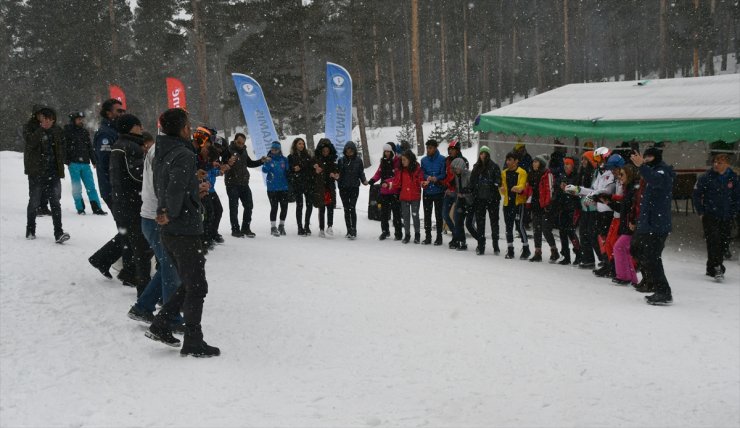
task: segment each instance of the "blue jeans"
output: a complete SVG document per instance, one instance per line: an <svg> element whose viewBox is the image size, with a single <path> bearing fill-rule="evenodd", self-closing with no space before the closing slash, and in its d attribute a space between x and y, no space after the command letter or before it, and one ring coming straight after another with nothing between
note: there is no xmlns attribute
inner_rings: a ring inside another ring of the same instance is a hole
<svg viewBox="0 0 740 428"><path fill-rule="evenodd" d="M142 216L141 223L142 232L153 251L158 262L158 269L137 301L135 305L138 310L149 312L154 312L156 308L156 304L161 296L163 303L167 303L180 286L181 282L176 269L162 243L160 236L160 227L155 220L144 218ZM179 324L183 322L182 317L178 313L172 321Z"/></svg>
<svg viewBox="0 0 740 428"><path fill-rule="evenodd" d="M68 167L72 186L72 193L76 209L79 210L84 210L84 203L82 197L82 184L84 183L89 201L92 202L96 202L100 207L100 202L96 188L90 164L84 163L70 163Z"/></svg>
<svg viewBox="0 0 740 428"><path fill-rule="evenodd" d="M452 206L456 200L456 196L449 196L445 195L443 200L442 209L442 213L443 219L448 228L454 235L455 227L454 223L454 219L450 217L450 211Z"/></svg>

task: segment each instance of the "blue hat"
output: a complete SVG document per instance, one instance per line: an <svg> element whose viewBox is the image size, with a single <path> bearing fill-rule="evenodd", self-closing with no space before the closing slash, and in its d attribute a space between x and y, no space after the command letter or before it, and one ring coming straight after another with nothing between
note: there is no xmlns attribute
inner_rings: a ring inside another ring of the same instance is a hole
<svg viewBox="0 0 740 428"><path fill-rule="evenodd" d="M271 146L271 149L276 149L280 150L282 149L281 145L278 141L274 141Z"/></svg>
<svg viewBox="0 0 740 428"><path fill-rule="evenodd" d="M607 161L605 167L606 169L610 169L620 168L624 166L625 164L625 160L624 160L621 155L615 154L611 156L610 156Z"/></svg>

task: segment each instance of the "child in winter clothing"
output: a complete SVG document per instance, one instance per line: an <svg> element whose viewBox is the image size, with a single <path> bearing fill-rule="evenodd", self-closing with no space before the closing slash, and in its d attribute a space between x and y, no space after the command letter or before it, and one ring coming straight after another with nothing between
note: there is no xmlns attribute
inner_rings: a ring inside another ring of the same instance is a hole
<svg viewBox="0 0 740 428"><path fill-rule="evenodd" d="M314 182L313 177L314 172L313 167L314 162L313 158L307 149L305 141L301 138L296 138L293 142L291 148L291 152L288 158L290 170L288 177L291 184L296 203L296 218L299 236L310 236L310 219L313 207L312 202L312 198ZM303 216L304 199L306 210L304 220Z"/></svg>
<svg viewBox="0 0 740 428"><path fill-rule="evenodd" d="M473 237L478 243L477 254L480 254L480 236L475 228L473 210L474 194L471 187L471 174L465 160L461 158L457 158L452 161L452 172L455 177L455 186L457 193L455 204L454 234L453 239L457 244L456 249L460 251L467 250L465 231L466 226Z"/></svg>
<svg viewBox="0 0 740 428"><path fill-rule="evenodd" d="M532 170L528 177L528 192L527 209L531 209L532 221L534 231L535 253L530 262L542 262L542 239L543 233L551 251L550 263L555 263L559 259L559 255L552 230L552 205L554 194L554 178L549 168L547 168L547 155L539 155L534 158L532 165Z"/></svg>
<svg viewBox="0 0 740 428"><path fill-rule="evenodd" d="M271 235L277 237L286 235L284 224L287 216L288 200L288 177L289 169L288 160L282 153L281 144L276 141L271 144L271 150L268 158L262 167L262 171L266 174L267 193L271 208L270 213L271 231ZM280 224L276 227L278 208L280 209Z"/></svg>
<svg viewBox="0 0 740 428"><path fill-rule="evenodd" d="M581 260L581 253L580 242L576 233L576 216L580 214L580 199L576 196L569 194L564 191L565 187L569 185L577 185L579 177L575 170L575 161L571 158L564 158L563 163L563 173L558 176L556 180L555 192L556 212L555 216L560 237L561 245L561 255L564 257L557 263L561 265L570 265L571 261L570 248L569 244L573 244L573 251L576 257L573 263L577 265Z"/></svg>
<svg viewBox="0 0 740 428"><path fill-rule="evenodd" d="M491 228L494 254L498 255L500 251L498 242L499 236L499 208L501 200L501 196L497 190L501 185L501 171L499 166L490 158L490 149L486 146L482 146L479 151L478 160L473 167L470 178L470 184L473 195L473 208L476 224L475 228L479 235L476 253L480 255L484 254L485 248L485 224L486 212L489 215Z"/></svg>
<svg viewBox="0 0 740 428"><path fill-rule="evenodd" d="M356 205L359 194L359 184L367 185L368 183L364 173L364 165L362 159L357 156L357 150L354 142L347 141L343 150L343 156L338 163L339 176L338 183L339 191L342 202L345 215L345 222L347 229L347 233L345 237L352 240L356 239L357 233L356 227L357 223Z"/></svg>
<svg viewBox="0 0 740 428"><path fill-rule="evenodd" d="M373 176L368 182L371 186L380 181L380 196L379 201L381 205L381 234L378 240L384 240L390 236L390 226L389 224L391 213L393 214L393 223L395 235L395 240L402 240L402 232L401 211L399 199L400 188L396 187L392 188L388 185L398 173L400 166L400 157L395 155L395 148L393 143L385 143L383 150L383 156L380 161L378 168Z"/></svg>
<svg viewBox="0 0 740 428"><path fill-rule="evenodd" d="M333 235L333 211L336 205L336 186L335 182L339 177L336 161L337 157L336 149L329 139L323 138L317 143L316 154L316 161L314 165L314 177L315 181L314 204L319 210L319 224L320 230L319 237L325 237L326 234ZM325 216L327 229L325 233Z"/></svg>
<svg viewBox="0 0 740 428"><path fill-rule="evenodd" d="M515 226L520 234L523 247L520 259L524 260L528 259L531 254L528 244L527 233L523 226L524 211L526 200L525 192L527 180L527 173L517 165L519 160L517 153L509 152L506 157L506 169L502 171L500 192L504 199L503 204L504 217L506 228L507 250L506 259L512 259L515 257L513 244L514 240L513 230Z"/></svg>
<svg viewBox="0 0 740 428"><path fill-rule="evenodd" d="M593 181L593 177L597 164L594 158L593 151L585 151L581 158L581 166L578 177L577 184L568 184L564 189L565 192L575 197L580 198L581 210L581 214L579 218L579 228L581 251L581 259L578 266L583 269L593 269L595 266L595 260L594 253L598 251L598 244L596 234L596 204L586 196L580 195L580 189L590 187Z"/></svg>
<svg viewBox="0 0 740 428"><path fill-rule="evenodd" d="M457 198L455 183L456 178L451 165L453 160L457 158L463 159L467 165L469 165L467 160L462 155L461 149L459 141L453 140L448 144L448 156L445 160L446 168L446 174L442 182L446 189L444 193L444 198L442 208L442 216L449 230L453 232L453 239L448 246L452 249L457 247L457 243L454 238L454 219L450 217L450 211Z"/></svg>
<svg viewBox="0 0 740 428"><path fill-rule="evenodd" d="M634 165L626 164L615 172L621 183L623 191L621 195L614 195L602 198L619 216L618 238L613 248L613 255L615 267L615 275L613 282L620 285L632 284L634 286L638 285L638 280L630 252L631 241L640 208L635 203L637 193L640 187L640 179L638 170Z"/></svg>
<svg viewBox="0 0 740 428"><path fill-rule="evenodd" d="M415 154L410 150L408 150L401 155L401 167L399 173L397 173L389 185L390 190L397 188L401 191L399 196L403 218L405 233L402 243L407 244L410 240L410 224L413 219L415 233L414 238L414 244L420 244L420 230L419 207L420 206L422 186L429 183L424 181L424 175L416 159Z"/></svg>

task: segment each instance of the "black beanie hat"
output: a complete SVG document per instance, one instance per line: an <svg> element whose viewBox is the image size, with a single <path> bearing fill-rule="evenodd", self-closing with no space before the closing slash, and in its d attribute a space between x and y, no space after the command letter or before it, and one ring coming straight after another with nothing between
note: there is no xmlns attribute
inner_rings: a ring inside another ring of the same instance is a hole
<svg viewBox="0 0 740 428"><path fill-rule="evenodd" d="M116 127L117 131L121 134L128 134L134 126L141 125L140 120L135 116L131 114L123 114L116 119Z"/></svg>
<svg viewBox="0 0 740 428"><path fill-rule="evenodd" d="M660 148L654 147L648 147L644 152L643 157L650 155L654 157L654 161L647 163L650 165L655 165L661 162L662 162L662 151Z"/></svg>

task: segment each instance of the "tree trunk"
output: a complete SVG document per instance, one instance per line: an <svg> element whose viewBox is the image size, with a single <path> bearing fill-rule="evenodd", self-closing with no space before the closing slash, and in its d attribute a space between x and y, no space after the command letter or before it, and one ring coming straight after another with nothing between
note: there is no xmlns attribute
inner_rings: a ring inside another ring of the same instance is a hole
<svg viewBox="0 0 740 428"><path fill-rule="evenodd" d="M392 96L392 100L390 112L391 118L391 125L396 126L399 124L400 114L397 110L398 106L398 97L396 79L395 72L394 57L394 53L393 49L389 47L388 49L391 83Z"/></svg>
<svg viewBox="0 0 740 428"><path fill-rule="evenodd" d="M568 0L563 0L563 29L564 51L564 77L563 75L564 84L567 84L571 82L571 62L570 57L569 34L569 21Z"/></svg>
<svg viewBox="0 0 740 428"><path fill-rule="evenodd" d="M419 27L418 4L418 0L411 0L411 73L413 100L413 111L416 134L417 154L421 156L424 152L424 140L422 124L421 99L419 56Z"/></svg>
<svg viewBox="0 0 740 428"><path fill-rule="evenodd" d="M668 63L668 50L667 27L667 0L660 0L659 19L660 50L660 63L659 78L669 78Z"/></svg>
<svg viewBox="0 0 740 428"><path fill-rule="evenodd" d="M196 65L196 72L199 89L199 107L200 121L207 124L209 120L207 105L208 105L206 71L206 46L201 19L201 0L191 0L193 15L193 33L195 41Z"/></svg>
<svg viewBox="0 0 740 428"><path fill-rule="evenodd" d="M694 28L692 40L693 42L693 76L698 78L700 74L699 69L699 36L698 25L694 22ZM699 13L699 0L693 0L695 18Z"/></svg>
<svg viewBox="0 0 740 428"><path fill-rule="evenodd" d="M357 30L358 20L358 13L355 1L350 1L350 8L352 15L352 24L351 28L352 42L352 56L354 69L353 72L356 76L356 82L354 92L356 99L355 103L357 111L358 124L360 135L360 142L363 155L363 162L366 167L371 165L371 163L365 127L365 104L364 89L365 85L364 78L360 65L359 56L359 49L357 46L357 40L358 34Z"/></svg>
<svg viewBox="0 0 740 428"><path fill-rule="evenodd" d="M515 23L512 30L512 66L511 81L509 98L510 98L509 102L510 104L514 102L514 97L516 90L516 77L519 68L518 64L517 55L517 34L516 30L517 24L515 18Z"/></svg>
<svg viewBox="0 0 740 428"><path fill-rule="evenodd" d="M305 31L300 31L300 39L301 43L300 48L300 62L302 85L303 120L304 130L306 137L306 143L309 150L313 151L314 149L313 126L310 111L309 88L309 78L306 63L306 48Z"/></svg>
<svg viewBox="0 0 740 428"><path fill-rule="evenodd" d="M109 16L109 22L111 33L111 55L112 61L109 66L111 67L110 71L114 81L118 80L117 79L118 73L119 54L118 39L118 35L116 23L115 4L115 0L109 0L108 10Z"/></svg>
<svg viewBox="0 0 740 428"><path fill-rule="evenodd" d="M715 75L714 62L714 48L717 41L716 35L718 34L717 24L715 20L716 0L710 0L710 20L713 24L713 27L709 34L704 35L708 38L706 58L706 66L705 75Z"/></svg>
<svg viewBox="0 0 740 428"><path fill-rule="evenodd" d="M372 26L373 42L374 73L375 83L375 91L377 107L378 108L374 118L375 126L381 127L385 125L384 120L385 114L385 104L381 96L380 59L377 36L377 25L374 21Z"/></svg>
<svg viewBox="0 0 740 428"><path fill-rule="evenodd" d="M484 49L483 56L483 61L481 73L481 88L483 96L482 104L481 109L482 107L483 112L487 112L491 110L491 101L490 78L490 58L492 54L491 52L492 48L489 46Z"/></svg>
<svg viewBox="0 0 740 428"><path fill-rule="evenodd" d="M498 46L498 50L497 73L498 77L497 82L497 86L496 107L499 108L501 107L501 102L503 98L503 35L499 33Z"/></svg>
<svg viewBox="0 0 740 428"><path fill-rule="evenodd" d="M441 88L441 98L440 113L443 121L447 121L449 108L448 99L448 92L446 70L446 38L445 17L445 13L442 11L440 19L440 74L441 80L440 84Z"/></svg>
<svg viewBox="0 0 740 428"><path fill-rule="evenodd" d="M463 62L463 74L464 96L464 102L463 111L465 115L469 115L470 111L470 103L468 65L468 21L467 17L468 13L468 2L463 0Z"/></svg>
<svg viewBox="0 0 740 428"><path fill-rule="evenodd" d="M541 46L540 42L539 23L539 17L537 1L535 0L534 3L535 17L534 21L535 21L534 35L535 39L535 58L536 68L537 90L538 93L542 93L544 88L544 74L542 62Z"/></svg>

